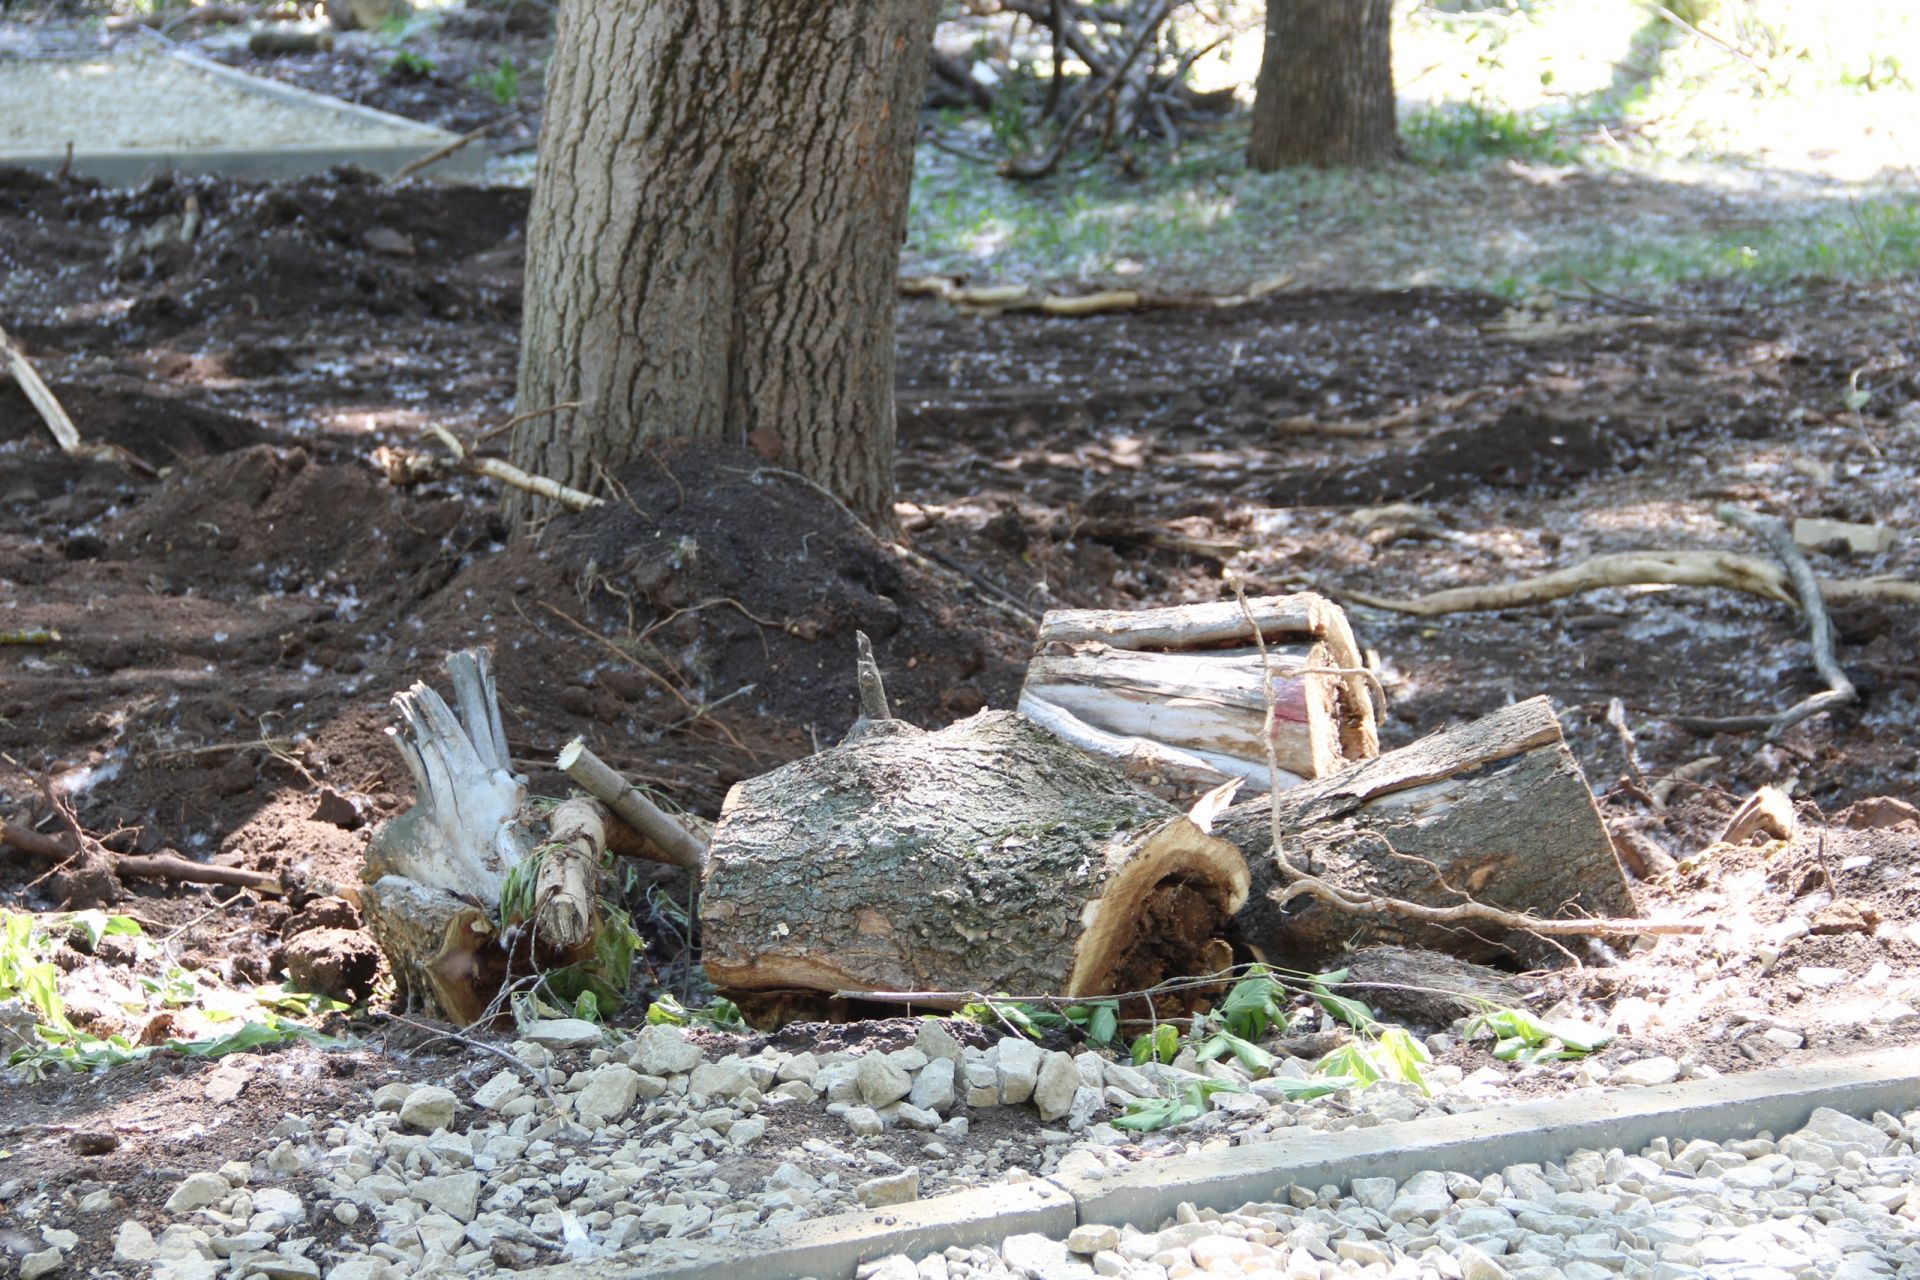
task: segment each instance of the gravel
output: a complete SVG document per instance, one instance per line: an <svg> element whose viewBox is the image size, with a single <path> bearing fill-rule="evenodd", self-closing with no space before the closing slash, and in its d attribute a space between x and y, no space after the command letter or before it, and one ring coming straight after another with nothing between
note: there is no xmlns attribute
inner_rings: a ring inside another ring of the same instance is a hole
<svg viewBox="0 0 1920 1280"><path fill-rule="evenodd" d="M557 1053L546 1044L580 1044L577 1028L533 1027L511 1049L514 1065L461 1078L389 1084L366 1095L364 1109L320 1128L307 1116L283 1119L261 1149L212 1169L185 1171L167 1199L167 1222L123 1222L114 1236L115 1262L151 1265L155 1280L266 1276L377 1280L390 1276L481 1275L555 1261L644 1255L652 1240L712 1240L826 1214L897 1205L946 1190L1104 1168L1250 1142L1281 1141L1294 1130L1366 1127L1504 1102L1498 1075L1429 1067L1433 1097L1391 1082L1303 1103L1223 1062L1130 1066L1006 1039L981 1051L930 1023L909 1050L713 1056L674 1027L649 1027L625 1042ZM1583 1152L1560 1166L1515 1166L1483 1180L1435 1170L1405 1180L1357 1177L1349 1187L1285 1188L1277 1200L1224 1215L1185 1207L1172 1223L1080 1228L1066 1241L1016 1236L1001 1247L886 1260L870 1274L924 1280L970 1276L1129 1276L1161 1280L1193 1275L1523 1277L1889 1277L1920 1268L1920 1166L1913 1154L1920 1114L1863 1121L1823 1111L1800 1133L1725 1144L1665 1141L1640 1153ZM1209 1113L1179 1128L1138 1136L1106 1123L1132 1098L1176 1093L1196 1079L1229 1079L1244 1091L1215 1093ZM73 1247L72 1214L110 1211L110 1197L64 1202L43 1194L16 1206L23 1228L39 1232L32 1265L54 1275ZM995 1106L1022 1120L973 1133ZM1649 1079L1692 1069L1669 1058L1644 1069Z"/></svg>

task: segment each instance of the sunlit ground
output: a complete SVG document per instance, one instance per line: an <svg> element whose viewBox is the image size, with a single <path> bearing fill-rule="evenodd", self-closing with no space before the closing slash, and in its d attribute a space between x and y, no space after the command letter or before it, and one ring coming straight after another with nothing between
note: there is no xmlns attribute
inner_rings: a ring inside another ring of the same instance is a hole
<svg viewBox="0 0 1920 1280"><path fill-rule="evenodd" d="M1216 129L1140 156L1141 178L1119 179L1109 163L1039 185L1011 185L980 166L926 146L920 148L907 267L1000 279L1158 280L1170 287L1229 287L1285 269L1319 286L1467 285L1518 296L1566 289L1648 290L1693 280L1735 278L1774 288L1808 276L1881 279L1920 272L1920 87L1920 11L1896 0L1833 7L1808 0L1734 0L1655 7L1621 0L1543 0L1528 7L1463 13L1415 5L1399 12L1394 47L1407 163L1383 174L1252 174L1242 165L1243 129ZM1199 88L1237 87L1249 101L1262 39L1253 5L1238 4L1239 33L1195 66ZM990 141L981 122L953 121L952 129L984 150Z"/></svg>

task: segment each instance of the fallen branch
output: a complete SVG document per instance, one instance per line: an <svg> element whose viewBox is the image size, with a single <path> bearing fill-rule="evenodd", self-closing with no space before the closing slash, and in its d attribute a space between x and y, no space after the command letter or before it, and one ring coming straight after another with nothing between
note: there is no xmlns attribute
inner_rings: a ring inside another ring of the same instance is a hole
<svg viewBox="0 0 1920 1280"><path fill-rule="evenodd" d="M605 809L594 799L573 799L561 803L550 816L550 841L539 850L540 860L535 877L533 921L537 939L559 953L573 953L589 943L598 928L598 871L607 847Z"/></svg>
<svg viewBox="0 0 1920 1280"><path fill-rule="evenodd" d="M1834 657L1832 622L1824 603L1822 589L1806 559L1783 522L1725 504L1716 510L1716 518L1742 529L1764 542L1782 563L1808 620L1814 665L1829 687L1774 716L1759 715L1718 718L1676 717L1671 721L1681 728L1703 733L1764 731L1767 742L1777 741L1786 730L1813 716L1857 701L1857 691Z"/></svg>
<svg viewBox="0 0 1920 1280"><path fill-rule="evenodd" d="M516 110L479 126L452 140L446 144L402 166L386 179L386 185L395 185L419 172L448 158L503 125L518 119L521 113Z"/></svg>
<svg viewBox="0 0 1920 1280"><path fill-rule="evenodd" d="M114 876L231 886L282 896L286 890L278 876L239 868L204 864L170 853L154 855L116 854L81 833L76 840L77 824L70 825L65 836L51 836L0 819L0 844L45 861L64 863L90 849Z"/></svg>
<svg viewBox="0 0 1920 1280"><path fill-rule="evenodd" d="M414 450L395 449L383 447L374 451L373 460L396 487L405 487L455 472L487 477L559 503L570 510L580 511L603 505L605 500L545 477L534 475L500 459L472 454L460 440L444 427L434 424L427 428L449 451L451 458L441 458Z"/></svg>
<svg viewBox="0 0 1920 1280"><path fill-rule="evenodd" d="M1024 285L964 286L958 278L937 275L901 279L897 287L903 296L932 296L952 304L963 313L992 316L1010 312L1030 312L1061 317L1076 317L1120 311L1195 309L1229 309L1255 302L1287 287L1296 277L1290 271L1257 281L1240 293L1225 295L1194 293L1158 293L1130 289L1108 290L1087 294L1062 294L1039 291Z"/></svg>
<svg viewBox="0 0 1920 1280"><path fill-rule="evenodd" d="M594 755L578 737L562 748L554 764L588 794L606 805L612 815L641 835L664 856L658 859L683 868L698 877L704 864L708 843L661 809L611 767Z"/></svg>
<svg viewBox="0 0 1920 1280"><path fill-rule="evenodd" d="M1655 550L1604 554L1546 574L1511 582L1446 589L1407 599L1381 597L1354 590L1321 587L1329 594L1358 605L1420 616L1526 607L1601 589L1650 585L1706 586L1734 590L1782 603L1799 604L1787 571L1758 557L1720 550ZM1818 597L1830 604L1867 600L1920 604L1920 582L1888 576L1859 579L1817 579Z"/></svg>
<svg viewBox="0 0 1920 1280"><path fill-rule="evenodd" d="M1455 411L1496 393L1497 388L1483 387L1415 402L1379 417L1365 420L1322 421L1309 415L1298 415L1274 422L1273 429L1281 433L1320 435L1348 438L1369 438L1406 426L1427 417Z"/></svg>
<svg viewBox="0 0 1920 1280"><path fill-rule="evenodd" d="M42 419L65 456L86 460L114 462L129 466L149 476L158 474L152 467L118 446L111 444L91 444L84 441L63 406L6 330L0 326L0 359Z"/></svg>

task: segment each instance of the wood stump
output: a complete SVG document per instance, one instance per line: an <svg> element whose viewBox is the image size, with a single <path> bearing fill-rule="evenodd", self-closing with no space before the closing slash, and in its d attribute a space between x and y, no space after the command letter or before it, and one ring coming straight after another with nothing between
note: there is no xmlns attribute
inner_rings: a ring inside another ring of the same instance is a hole
<svg viewBox="0 0 1920 1280"><path fill-rule="evenodd" d="M1467 897L1507 910L1544 916L1633 916L1637 907L1579 764L1567 748L1549 700L1539 696L1276 796L1283 849L1291 863L1351 895L1380 895L1432 906L1451 906ZM1528 963L1560 963L1564 954L1538 939L1483 926L1467 929L1416 921L1386 913L1355 915L1304 897L1274 905L1287 881L1273 860L1269 803L1265 798L1228 809L1214 828L1246 854L1253 877L1253 896L1235 924L1238 941L1277 964L1313 969L1333 962L1351 947L1375 943L1441 951L1473 962L1517 957Z"/></svg>
<svg viewBox="0 0 1920 1280"><path fill-rule="evenodd" d="M1107 762L1091 758L1018 714L988 711L933 733L892 720L861 720L844 743L732 788L714 832L701 899L705 967L714 984L749 1009L761 1008L778 992L929 991L1093 996L1143 988L1171 976L1208 972L1226 955L1219 931L1246 900L1248 869L1233 845L1206 834L1170 804L1139 789Z"/></svg>

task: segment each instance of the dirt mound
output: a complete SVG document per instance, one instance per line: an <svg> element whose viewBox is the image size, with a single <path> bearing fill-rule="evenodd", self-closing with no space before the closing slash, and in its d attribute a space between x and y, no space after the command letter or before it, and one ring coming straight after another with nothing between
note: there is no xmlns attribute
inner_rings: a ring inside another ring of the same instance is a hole
<svg viewBox="0 0 1920 1280"><path fill-rule="evenodd" d="M874 642L897 714L924 724L943 724L987 705L1012 706L1031 638L917 570L860 525L838 504L796 476L773 469L742 448L678 449L627 467L618 477L626 499L551 527L547 543L616 645L646 643L688 677L687 695L704 705L722 699L771 723L803 729L825 743L841 736L857 712L853 633L864 630Z"/></svg>
<svg viewBox="0 0 1920 1280"><path fill-rule="evenodd" d="M165 466L280 438L246 419L171 397L161 397L126 388L59 383L50 387L76 423L84 423L87 441L117 444L152 466ZM46 432L44 424L18 385L10 380L0 383L0 441L21 439Z"/></svg>
<svg viewBox="0 0 1920 1280"><path fill-rule="evenodd" d="M171 475L148 500L105 528L108 558L163 561L176 584L191 583L213 598L239 600L262 596L305 604L310 626L276 639L276 651L289 658L302 652L304 639L327 644L329 665L343 660L338 648L360 649L359 637L370 624L384 628L448 580L460 565L462 554L494 542L503 530L488 506L468 500L422 496L411 499L392 490L369 466L318 463L303 449L261 445L199 461Z"/></svg>

